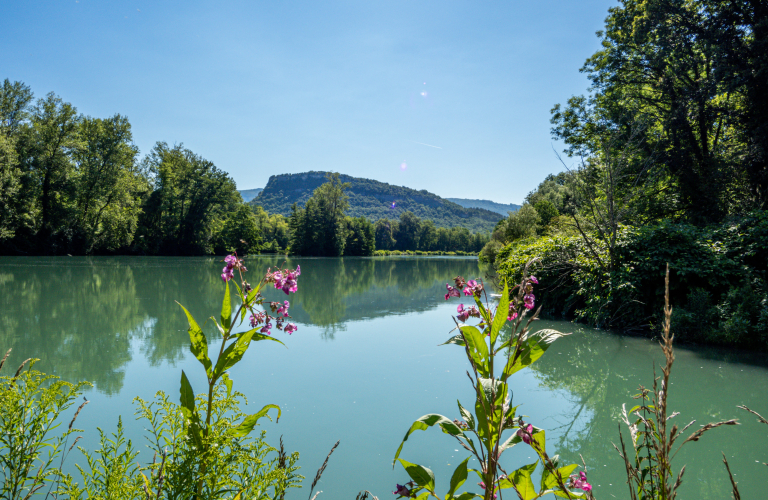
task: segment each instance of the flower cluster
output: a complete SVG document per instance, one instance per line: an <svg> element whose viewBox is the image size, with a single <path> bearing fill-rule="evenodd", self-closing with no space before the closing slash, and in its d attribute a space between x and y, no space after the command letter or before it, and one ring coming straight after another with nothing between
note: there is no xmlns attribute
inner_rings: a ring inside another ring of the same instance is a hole
<svg viewBox="0 0 768 500"><path fill-rule="evenodd" d="M282 270L279 269L272 273L268 272L264 279L268 283L273 283L275 289L282 289L287 296L291 292L295 293L297 290L297 279L301 273L298 264L295 270L286 269Z"/></svg>
<svg viewBox="0 0 768 500"><path fill-rule="evenodd" d="M226 282L234 278L234 270L237 269L243 272L247 271L246 267L243 265L243 261L235 255L229 255L224 259L226 266L222 270L221 278Z"/></svg>
<svg viewBox="0 0 768 500"><path fill-rule="evenodd" d="M446 293L445 298L447 300L451 297L460 297L460 290L463 290L464 296L475 296L480 297L484 289L483 283L473 280L465 281L464 277L458 276L454 279L455 287L448 284L445 285L449 293Z"/></svg>
<svg viewBox="0 0 768 500"><path fill-rule="evenodd" d="M574 474L570 476L570 481L568 486L571 488L577 488L581 489L586 492L592 491L592 487L587 481L586 473L584 471L580 471L578 476Z"/></svg>
<svg viewBox="0 0 768 500"><path fill-rule="evenodd" d="M278 302L270 302L270 307L273 313L275 313L284 317L289 317L288 311L289 305L290 307L289 301L285 300L283 305Z"/></svg>
<svg viewBox="0 0 768 500"><path fill-rule="evenodd" d="M523 298L523 303L525 308L529 310L534 308L535 301L535 297L533 293L533 289L532 284L538 284L539 282L535 276L531 275L527 281L525 285L525 294Z"/></svg>
<svg viewBox="0 0 768 500"><path fill-rule="evenodd" d="M533 428L532 424L525 425L525 424L521 422L521 426L518 430L516 434L521 438L523 442L530 445L532 441Z"/></svg>
<svg viewBox="0 0 768 500"><path fill-rule="evenodd" d="M476 306L472 306L465 308L463 304L459 304L457 307L457 317L460 321L464 322L470 317L480 318L480 312Z"/></svg>

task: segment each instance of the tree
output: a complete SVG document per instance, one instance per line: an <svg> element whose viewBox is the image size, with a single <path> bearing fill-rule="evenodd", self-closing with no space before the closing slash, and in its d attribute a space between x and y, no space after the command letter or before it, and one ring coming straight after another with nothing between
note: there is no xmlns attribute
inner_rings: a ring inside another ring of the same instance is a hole
<svg viewBox="0 0 768 500"><path fill-rule="evenodd" d="M240 203L235 210L225 214L224 218L214 236L214 252L218 254L232 253L236 252L239 256L258 253L262 240L262 234L257 217L248 205Z"/></svg>
<svg viewBox="0 0 768 500"><path fill-rule="evenodd" d="M430 251L435 249L437 242L437 230L432 220L425 220L420 223L418 239L418 250Z"/></svg>
<svg viewBox="0 0 768 500"><path fill-rule="evenodd" d="M347 229L347 240L345 246L344 255L357 256L372 256L375 250L375 232L373 224L364 217L352 218L346 217Z"/></svg>
<svg viewBox="0 0 768 500"><path fill-rule="evenodd" d="M520 209L515 212L510 212L505 225L504 232L504 238L506 242L536 236L536 229L541 219L535 208L529 204L525 203Z"/></svg>
<svg viewBox="0 0 768 500"><path fill-rule="evenodd" d="M344 255L344 249L347 239L347 224L343 213L349 208L348 198L344 191L350 184L340 182L339 173L330 173L326 176L327 182L316 188L312 196L305 204L304 208L299 208L295 203L292 207L292 213L289 220L289 225L291 232L291 253L302 255L339 256Z"/></svg>
<svg viewBox="0 0 768 500"><path fill-rule="evenodd" d="M232 179L212 163L180 145L169 147L165 142L158 142L142 164L153 177L154 190L145 204L138 233L138 247L147 252L176 255L210 253L214 219L233 210L242 200Z"/></svg>
<svg viewBox="0 0 768 500"><path fill-rule="evenodd" d="M397 223L386 219L379 219L375 224L375 245L377 249L390 250L394 248L396 241L393 236Z"/></svg>
<svg viewBox="0 0 768 500"><path fill-rule="evenodd" d="M396 242L397 240L396 248L400 250L416 250L418 247L421 223L420 219L410 211L401 213L395 236Z"/></svg>
<svg viewBox="0 0 768 500"><path fill-rule="evenodd" d="M75 188L75 206L74 222L76 230L79 234L83 251L89 253L95 250L113 251L129 245L133 239L141 209L140 202L143 195L149 191L149 185L136 164L138 149L132 142L131 126L126 117L116 115L105 120L86 117L81 120L79 133L82 146L73 152L73 158L76 163Z"/></svg>

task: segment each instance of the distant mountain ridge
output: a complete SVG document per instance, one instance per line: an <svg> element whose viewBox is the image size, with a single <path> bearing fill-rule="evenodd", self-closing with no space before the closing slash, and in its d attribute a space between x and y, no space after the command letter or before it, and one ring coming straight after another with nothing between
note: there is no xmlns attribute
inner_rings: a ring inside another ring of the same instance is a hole
<svg viewBox="0 0 768 500"><path fill-rule="evenodd" d="M258 195L264 188L254 188L256 189L238 190L242 197L244 202L248 203Z"/></svg>
<svg viewBox="0 0 768 500"><path fill-rule="evenodd" d="M350 207L346 214L353 217L363 216L373 221L380 219L398 219L403 212L410 211L422 219L432 220L437 227L447 227L462 226L474 231L491 231L499 220L503 218L499 213L481 208L467 208L425 190L418 191L404 186L397 186L369 179L340 175L341 181L350 183L350 187L347 191ZM297 174L283 174L271 176L263 191L255 198L250 201L251 205L260 206L269 213L278 213L288 216L291 212L291 204L296 203L301 207L317 187L326 182L326 172L311 171Z"/></svg>
<svg viewBox="0 0 768 500"><path fill-rule="evenodd" d="M452 198L445 198L466 208L481 208L495 212L505 216L510 212L517 211L522 205L497 203L489 200L472 199Z"/></svg>

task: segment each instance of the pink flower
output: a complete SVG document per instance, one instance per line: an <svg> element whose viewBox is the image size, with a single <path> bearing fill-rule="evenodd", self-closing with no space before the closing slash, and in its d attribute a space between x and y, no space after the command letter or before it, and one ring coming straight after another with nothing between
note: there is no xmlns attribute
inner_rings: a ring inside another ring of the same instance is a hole
<svg viewBox="0 0 768 500"><path fill-rule="evenodd" d="M534 305L534 301L535 297L532 293L527 293L529 294L524 295L523 299L525 307L530 310L533 309Z"/></svg>
<svg viewBox="0 0 768 500"><path fill-rule="evenodd" d="M533 427L532 424L528 424L527 429L523 423L523 427L518 430L516 434L527 444L531 444Z"/></svg>
<svg viewBox="0 0 768 500"><path fill-rule="evenodd" d="M539 284L539 282L535 276L531 275L530 277L529 275L529 281L535 284Z"/></svg>
<svg viewBox="0 0 768 500"><path fill-rule="evenodd" d="M285 317L289 317L288 309L290 305L288 300L284 301L284 305L279 307L276 312L278 314L282 314L284 318Z"/></svg>
<svg viewBox="0 0 768 500"><path fill-rule="evenodd" d="M457 316L458 319L463 322L467 320L470 316L469 309L465 310L463 304L459 304L457 308L458 315Z"/></svg>
<svg viewBox="0 0 768 500"><path fill-rule="evenodd" d="M289 335L296 331L297 330L297 326L293 323L288 323L284 328L284 332L289 334Z"/></svg>
<svg viewBox="0 0 768 500"><path fill-rule="evenodd" d="M480 483L476 483L483 489L486 489L486 484L485 486L484 482L478 482ZM494 499L497 498L497 495L494 491L493 496Z"/></svg>
<svg viewBox="0 0 768 500"><path fill-rule="evenodd" d="M260 333L271 335L271 331L272 325L270 321L267 321L267 322L264 327L260 330Z"/></svg>
<svg viewBox="0 0 768 500"><path fill-rule="evenodd" d="M259 313L253 313L250 318L250 324L252 328L255 328L265 320L266 314L262 312L257 312Z"/></svg>
<svg viewBox="0 0 768 500"><path fill-rule="evenodd" d="M448 284L446 284L446 288L448 291L445 296L445 300L448 300L450 296L451 297L460 297L460 295L459 290L453 287Z"/></svg>
<svg viewBox="0 0 768 500"><path fill-rule="evenodd" d="M392 494L399 495L402 497L410 497L411 493L411 491L404 485L396 484L396 490Z"/></svg>
<svg viewBox="0 0 768 500"><path fill-rule="evenodd" d="M570 476L570 488L577 488L581 489L586 492L592 491L592 487L587 481L586 474L584 471L580 471L578 478L575 474Z"/></svg>
<svg viewBox="0 0 768 500"><path fill-rule="evenodd" d="M233 279L234 275L234 268L227 266L222 269L221 279L222 277L223 281L227 282L232 279Z"/></svg>

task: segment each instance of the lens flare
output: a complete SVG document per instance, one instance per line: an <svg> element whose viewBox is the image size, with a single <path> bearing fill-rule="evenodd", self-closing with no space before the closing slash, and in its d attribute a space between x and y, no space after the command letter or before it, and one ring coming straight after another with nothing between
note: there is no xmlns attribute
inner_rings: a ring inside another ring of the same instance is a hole
<svg viewBox="0 0 768 500"><path fill-rule="evenodd" d="M401 170L406 170L407 166L406 162L404 161L403 161L400 166Z"/></svg>

